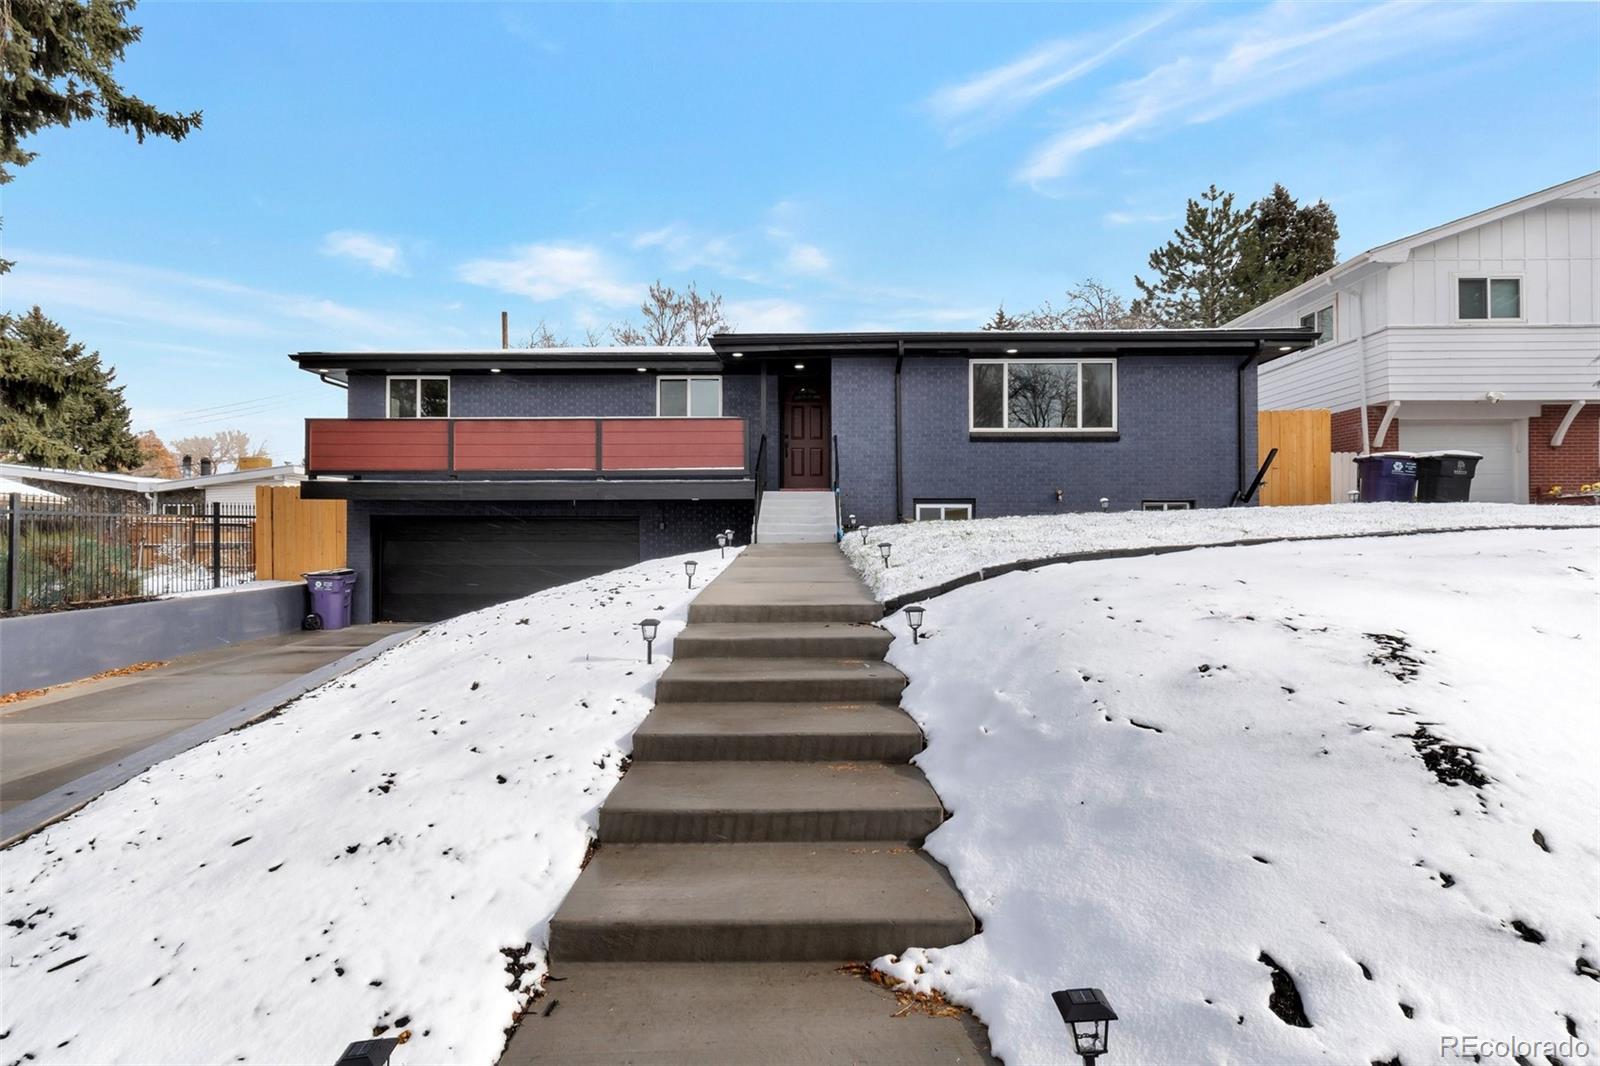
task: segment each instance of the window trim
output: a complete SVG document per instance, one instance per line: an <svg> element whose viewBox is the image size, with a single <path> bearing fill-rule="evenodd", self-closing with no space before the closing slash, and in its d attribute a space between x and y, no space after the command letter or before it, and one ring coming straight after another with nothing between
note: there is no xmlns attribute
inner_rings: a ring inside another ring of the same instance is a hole
<svg viewBox="0 0 1600 1066"><path fill-rule="evenodd" d="M1063 437L1119 434L1119 385L1118 360L1114 357L1088 357L1060 356L1056 357L1002 358L973 358L968 360L968 432L974 435L1056 436ZM1055 364L1072 363L1077 365L1078 427L980 427L975 424L975 369L981 365L1000 365L1003 369L1001 382L1004 418L1009 422L1009 364ZM1111 420L1109 425L1086 427L1081 425L1083 414L1083 366L1089 364L1103 364L1112 367Z"/></svg>
<svg viewBox="0 0 1600 1066"><path fill-rule="evenodd" d="M966 509L966 520L972 520L975 516L975 499L923 499L919 498L913 500L913 521L950 520L945 518L944 511L951 508ZM923 507L940 508L939 519L925 519L921 517L920 512Z"/></svg>
<svg viewBox="0 0 1600 1066"><path fill-rule="evenodd" d="M1324 311L1329 312L1330 326L1328 338L1323 340L1320 334L1310 347L1314 348L1324 343L1332 345L1338 343L1338 336L1337 332L1338 322L1337 300L1335 299L1324 305L1317 306L1312 309L1309 315L1303 314L1299 315L1297 320L1301 328L1307 328L1304 321L1309 316L1312 320L1312 328L1316 327L1316 318Z"/></svg>
<svg viewBox="0 0 1600 1066"><path fill-rule="evenodd" d="M450 418L453 404L453 388L451 384L451 376L447 374L392 374L385 377L384 418L396 420ZM391 415L391 383L397 380L411 380L417 382L417 414L413 416ZM446 413L442 415L422 415L421 410L421 384L422 380L442 380L446 382Z"/></svg>
<svg viewBox="0 0 1600 1066"><path fill-rule="evenodd" d="M722 418L724 409L724 397L723 374L678 374L676 375L658 375L655 379L655 418ZM692 388L686 384L685 415L663 415L661 411L661 386L663 382L670 381L692 382L698 380L709 380L718 382L718 401L716 415L693 414L691 409Z"/></svg>
<svg viewBox="0 0 1600 1066"><path fill-rule="evenodd" d="M1473 326L1483 325L1525 323L1527 319L1524 287L1525 275L1516 273L1454 273L1452 279L1453 319L1455 323ZM1466 280L1481 280L1485 282L1486 315L1482 318L1465 318L1461 316L1460 293L1460 282ZM1492 314L1492 281L1516 281L1518 285L1518 303L1519 315L1515 317L1497 317Z"/></svg>
<svg viewBox="0 0 1600 1066"><path fill-rule="evenodd" d="M1159 512L1175 510L1195 510L1195 501L1191 500L1159 499L1144 499L1141 503L1141 511L1154 512Z"/></svg>

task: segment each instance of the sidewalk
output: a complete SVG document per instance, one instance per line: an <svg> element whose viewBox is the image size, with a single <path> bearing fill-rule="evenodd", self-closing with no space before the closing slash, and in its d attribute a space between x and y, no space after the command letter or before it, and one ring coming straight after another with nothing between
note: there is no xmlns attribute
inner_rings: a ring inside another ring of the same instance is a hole
<svg viewBox="0 0 1600 1066"><path fill-rule="evenodd" d="M159 668L128 675L59 686L35 697L0 706L0 845L52 821L161 760L244 723L355 664L329 667L415 626L376 624L329 631L289 633L181 657Z"/></svg>

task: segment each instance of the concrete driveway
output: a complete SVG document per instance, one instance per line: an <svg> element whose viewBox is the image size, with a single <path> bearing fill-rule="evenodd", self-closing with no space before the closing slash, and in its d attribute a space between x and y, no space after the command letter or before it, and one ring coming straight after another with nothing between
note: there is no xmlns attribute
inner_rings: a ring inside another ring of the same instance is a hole
<svg viewBox="0 0 1600 1066"><path fill-rule="evenodd" d="M181 657L161 667L135 674L61 686L38 696L0 707L0 842L56 817L142 771L152 763L238 725L324 680L325 667L416 626L399 624L371 624L330 631L289 633ZM153 758L133 758L181 734L185 742L152 752ZM16 816L28 804L32 817L20 821ZM218 718L214 732L200 727ZM81 781L70 797L59 794ZM40 800L60 799L42 810ZM255 707L267 695L275 702ZM116 767L116 774L96 773Z"/></svg>

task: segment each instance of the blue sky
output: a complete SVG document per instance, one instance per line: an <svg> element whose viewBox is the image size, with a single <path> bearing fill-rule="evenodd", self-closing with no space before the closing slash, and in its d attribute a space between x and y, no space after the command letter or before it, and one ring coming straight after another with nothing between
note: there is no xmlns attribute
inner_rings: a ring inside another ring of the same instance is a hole
<svg viewBox="0 0 1600 1066"><path fill-rule="evenodd" d="M1339 213L1343 255L1600 168L1600 5L1407 5L1403 4L845 6L144 4L134 18L146 31L121 70L125 86L162 107L205 111L205 128L182 143L135 140L91 123L44 133L25 145L42 154L4 190L5 250L20 266L0 283L7 310L38 304L116 365L140 428L168 436L243 427L281 459L298 459L303 416L342 414L342 394L291 368L291 350L497 346L500 309L524 338L540 318L571 338L626 316L651 278L722 291L736 325L746 329L975 328L1001 300L1015 309L1054 299L1074 280L1095 275L1125 292L1193 195L1212 182L1252 200L1280 180L1300 199L1326 198Z"/></svg>

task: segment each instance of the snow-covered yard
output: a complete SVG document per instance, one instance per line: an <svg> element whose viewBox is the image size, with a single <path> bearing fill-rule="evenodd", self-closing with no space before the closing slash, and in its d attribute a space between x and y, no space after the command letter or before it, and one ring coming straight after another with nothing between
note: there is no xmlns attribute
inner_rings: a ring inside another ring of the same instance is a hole
<svg viewBox="0 0 1600 1066"><path fill-rule="evenodd" d="M890 974L974 1008L988 1025L995 1051L1011 1064L1074 1062L1069 1038L1047 995L1053 988L1101 986L1119 1013L1106 1063L1419 1063L1440 1061L1443 1037L1549 1042L1519 1049L1531 1062L1582 1061L1574 1037L1600 1049L1600 780L1600 531L1481 532L1281 544L1073 564L1002 576L928 601L923 644L913 647L901 613L886 622L898 634L889 659L911 677L904 703L929 736L919 763L953 815L926 844L950 869L983 927L968 943L878 960ZM1026 539L1030 521L931 524L942 539L999 527L1022 556L1083 546L1070 537ZM1409 508L1465 525L1466 508ZM1218 521L1271 521L1280 511L1220 514ZM1339 507L1339 518L1381 517L1387 507ZM1526 516L1559 522L1576 512L1520 509ZM1165 516L1210 530L1209 514ZM1293 1024L1292 981L1309 1027Z"/></svg>
<svg viewBox="0 0 1600 1066"><path fill-rule="evenodd" d="M902 524L867 528L847 536L842 547L878 597L885 600L937 586L983 568L1074 553L1159 546L1216 544L1253 538L1317 537L1452 528L1506 528L1548 526L1600 526L1600 509L1584 506L1529 506L1471 503L1467 504L1381 504L1224 508L1160 512L1131 511ZM890 566L885 568L877 545L892 544Z"/></svg>
<svg viewBox="0 0 1600 1066"><path fill-rule="evenodd" d="M507 1028L543 971L548 919L579 873L600 804L613 786L687 612L684 558L698 559L700 589L728 563L713 552L640 564L442 623L260 722L163 763L70 818L0 854L5 949L0 978L0 1062L326 1063L357 1038L409 1034L396 1063L493 1063ZM636 622L647 615L663 619L653 667L646 667Z"/></svg>

